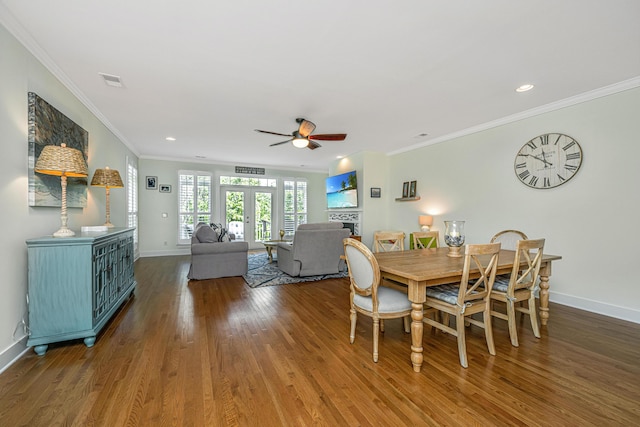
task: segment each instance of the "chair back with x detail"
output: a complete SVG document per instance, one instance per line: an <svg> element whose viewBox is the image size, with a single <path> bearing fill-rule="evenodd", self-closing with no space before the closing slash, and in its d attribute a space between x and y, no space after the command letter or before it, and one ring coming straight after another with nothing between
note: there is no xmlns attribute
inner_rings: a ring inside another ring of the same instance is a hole
<svg viewBox="0 0 640 427"><path fill-rule="evenodd" d="M411 233L412 235L413 249L438 248L439 246L439 231L428 231L426 232L415 232Z"/></svg>
<svg viewBox="0 0 640 427"><path fill-rule="evenodd" d="M404 318L405 333L409 333L410 323L411 304L406 293L386 287L381 286L381 276L379 266L371 251L364 244L354 239L348 238L343 241L345 257L347 262L350 281L350 342L354 343L357 318L358 313L365 315L373 319L373 361L378 362L378 340L382 320L387 319Z"/></svg>
<svg viewBox="0 0 640 427"><path fill-rule="evenodd" d="M475 325L484 329L488 350L491 355L496 355L492 331L490 309L490 294L496 273L500 248L500 243L490 243L488 244L471 244L465 246L465 251L462 277L460 283L427 287L426 295L424 323L451 334L457 337L460 364L464 367L468 367L466 348L465 322ZM442 313L455 316L456 328L452 328L448 325L448 316L437 316ZM482 313L482 320L470 316L477 313ZM442 322L438 320L443 318L447 320ZM429 317L431 315L435 315L433 319Z"/></svg>
<svg viewBox="0 0 640 427"><path fill-rule="evenodd" d="M511 342L514 347L519 347L515 314L517 312L529 315L535 337L540 338L540 331L537 318L537 311L535 305L535 289L537 285L544 247L545 239L537 239L535 240L521 240L517 242L513 269L510 274L498 276L494 283L491 294L492 304L491 315L498 318L508 321L509 331ZM506 313L495 310L493 301L502 301L506 306ZM527 301L526 307L518 303Z"/></svg>
<svg viewBox="0 0 640 427"><path fill-rule="evenodd" d="M404 243L405 233L401 231L374 231L373 246L373 252L379 252L400 251L404 250Z"/></svg>

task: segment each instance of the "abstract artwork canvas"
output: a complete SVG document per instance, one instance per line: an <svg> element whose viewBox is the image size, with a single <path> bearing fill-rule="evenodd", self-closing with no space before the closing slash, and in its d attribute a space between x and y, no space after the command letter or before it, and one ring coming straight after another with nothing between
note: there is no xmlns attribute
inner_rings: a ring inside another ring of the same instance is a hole
<svg viewBox="0 0 640 427"><path fill-rule="evenodd" d="M29 206L61 207L61 177L34 173L34 166L44 147L48 145L60 146L63 142L67 146L81 151L86 163L88 151L88 132L64 115L33 92L28 92L28 152L29 169L28 173L29 181ZM87 204L87 178L75 178L69 177L67 183L67 208L84 208Z"/></svg>

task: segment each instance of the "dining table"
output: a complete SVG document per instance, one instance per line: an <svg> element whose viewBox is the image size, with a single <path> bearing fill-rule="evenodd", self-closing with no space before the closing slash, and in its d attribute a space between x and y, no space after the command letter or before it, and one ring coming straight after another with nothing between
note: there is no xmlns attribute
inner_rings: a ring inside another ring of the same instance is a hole
<svg viewBox="0 0 640 427"><path fill-rule="evenodd" d="M444 284L460 282L462 277L464 257L449 257L449 247L440 247L425 249L373 253L379 265L382 278L401 283L400 287L405 289L412 304L411 319L411 360L414 372L420 372L423 361L423 305L426 300L426 287ZM563 257L557 255L543 254L539 275L540 279L539 288L539 309L541 326L547 325L549 318L549 282L552 261L559 260ZM515 251L501 249L499 255L496 275L511 273L515 257ZM477 267L470 270L470 279L480 277Z"/></svg>

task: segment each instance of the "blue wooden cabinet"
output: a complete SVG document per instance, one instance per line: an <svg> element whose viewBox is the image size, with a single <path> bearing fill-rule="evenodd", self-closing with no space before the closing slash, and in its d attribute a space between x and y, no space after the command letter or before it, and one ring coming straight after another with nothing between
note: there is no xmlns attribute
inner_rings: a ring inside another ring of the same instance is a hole
<svg viewBox="0 0 640 427"><path fill-rule="evenodd" d="M54 238L50 236L27 240L28 258L28 299L30 335L27 343L39 355L44 355L49 343L82 338L87 347L93 346L98 333L125 300L132 296L136 286L134 275L134 263L133 228L113 228L106 232L81 233L69 238Z"/></svg>

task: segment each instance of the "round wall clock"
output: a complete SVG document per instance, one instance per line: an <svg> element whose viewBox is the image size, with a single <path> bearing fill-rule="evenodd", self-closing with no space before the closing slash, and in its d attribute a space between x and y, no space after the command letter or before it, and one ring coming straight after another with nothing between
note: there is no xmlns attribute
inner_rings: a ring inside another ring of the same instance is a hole
<svg viewBox="0 0 640 427"><path fill-rule="evenodd" d="M522 146L516 155L514 167L515 174L522 183L532 188L541 189L547 189L557 187L567 182L576 174L582 163L582 150L578 142L568 135L556 133L547 133L532 139Z"/></svg>

